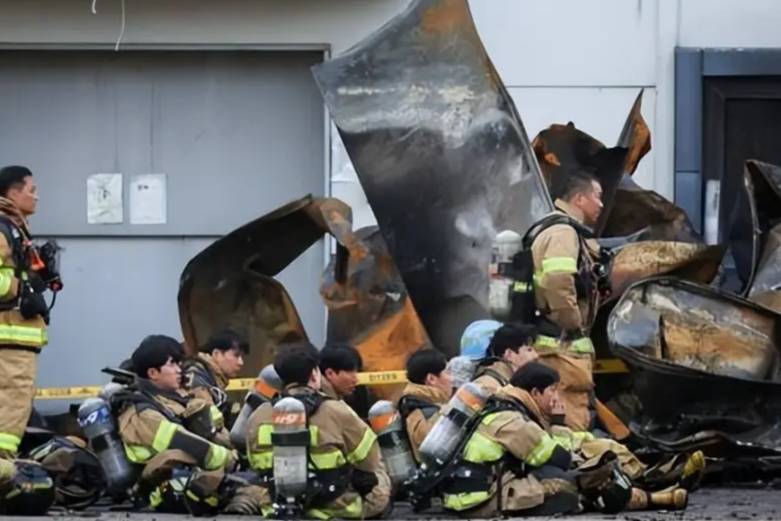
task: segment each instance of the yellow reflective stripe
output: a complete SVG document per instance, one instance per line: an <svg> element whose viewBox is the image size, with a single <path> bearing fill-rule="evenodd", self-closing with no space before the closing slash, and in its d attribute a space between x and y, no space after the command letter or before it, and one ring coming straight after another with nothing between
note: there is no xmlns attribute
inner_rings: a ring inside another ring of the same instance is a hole
<svg viewBox="0 0 781 521"><path fill-rule="evenodd" d="M45 329L33 327L5 324L7 325L0 325L0 343L20 343L38 346L45 345L48 340L47 333Z"/></svg>
<svg viewBox="0 0 781 521"><path fill-rule="evenodd" d="M262 518L263 517L267 519L272 518L275 513L275 510L273 506L268 504L261 504L260 506Z"/></svg>
<svg viewBox="0 0 781 521"><path fill-rule="evenodd" d="M492 440L479 432L475 432L468 442L464 450L463 459L469 462L476 463L487 463L496 461L502 458L505 452L503 447L498 443Z"/></svg>
<svg viewBox="0 0 781 521"><path fill-rule="evenodd" d="M12 285L13 280L15 277L14 268L10 267L4 267L0 269L0 297L4 297L10 292ZM0 263L2 263L1 259Z"/></svg>
<svg viewBox="0 0 781 521"><path fill-rule="evenodd" d="M224 425L224 417L220 410L215 406L211 404L209 411L211 420L213 424L218 425Z"/></svg>
<svg viewBox="0 0 781 521"><path fill-rule="evenodd" d="M513 286L513 291L517 293L524 293L529 292L533 290L533 285L526 282L520 281L516 281Z"/></svg>
<svg viewBox="0 0 781 521"><path fill-rule="evenodd" d="M491 497L488 491L480 491L478 492L474 492L454 494L445 494L443 500L443 507L451 510L460 511L466 510L477 506L486 501Z"/></svg>
<svg viewBox="0 0 781 521"><path fill-rule="evenodd" d="M551 257L543 259L542 264L541 274L544 275L555 272L573 273L577 273L577 259L570 257Z"/></svg>
<svg viewBox="0 0 781 521"><path fill-rule="evenodd" d="M167 450L177 429L177 425L167 420L162 420L155 435L152 445L152 448L158 453Z"/></svg>
<svg viewBox="0 0 781 521"><path fill-rule="evenodd" d="M319 429L317 426L311 425L310 427L309 425L310 437L310 446L312 447L316 447L318 443L319 437Z"/></svg>
<svg viewBox="0 0 781 521"><path fill-rule="evenodd" d="M163 502L162 493L159 486L150 493L149 497L150 507L154 509L160 505Z"/></svg>
<svg viewBox="0 0 781 521"><path fill-rule="evenodd" d="M136 463L143 463L150 459L153 455L152 451L146 447L139 445L131 445L125 444L124 447L126 456L131 462Z"/></svg>
<svg viewBox="0 0 781 521"><path fill-rule="evenodd" d="M573 448L573 439L569 436L559 434L555 434L552 438L556 443L566 449L571 451Z"/></svg>
<svg viewBox="0 0 781 521"><path fill-rule="evenodd" d="M579 353L596 353L592 342L589 337L583 337L572 342L569 346L569 350Z"/></svg>
<svg viewBox="0 0 781 521"><path fill-rule="evenodd" d="M341 451L337 449L332 451L316 453L310 453L310 458L315 467L319 470L326 470L335 469L344 466L346 462L345 458Z"/></svg>
<svg viewBox="0 0 781 521"><path fill-rule="evenodd" d="M595 351L592 341L589 337L583 337L568 343L566 350L569 351L582 354L593 354ZM534 343L535 348L548 350L559 349L561 346L559 339L553 337L542 335L538 335Z"/></svg>
<svg viewBox="0 0 781 521"><path fill-rule="evenodd" d="M339 509L319 508L321 509L311 509L306 511L307 516L322 520L328 520L336 517L350 519L361 519L364 517L363 512L363 505L361 496L356 496L356 498L344 507Z"/></svg>
<svg viewBox="0 0 781 521"><path fill-rule="evenodd" d="M205 470L216 470L224 467L228 460L229 456L229 450L222 446L212 443L209 450L205 464Z"/></svg>
<svg viewBox="0 0 781 521"><path fill-rule="evenodd" d="M263 471L273 469L273 454L271 450L263 450L265 451L251 452L248 453L248 457L250 465L253 469Z"/></svg>
<svg viewBox="0 0 781 521"><path fill-rule="evenodd" d="M558 446L557 442L546 433L544 433L541 440L537 445L525 458L525 462L533 466L537 467L541 466L549 460L553 453L554 449Z"/></svg>
<svg viewBox="0 0 781 521"><path fill-rule="evenodd" d="M559 343L558 339L553 337L542 335L538 335L534 343L534 348L555 349L559 347Z"/></svg>
<svg viewBox="0 0 781 521"><path fill-rule="evenodd" d="M0 433L0 450L3 450L16 453L21 442L21 438L15 435L8 433Z"/></svg>
<svg viewBox="0 0 781 521"><path fill-rule="evenodd" d="M271 446L271 435L273 432L273 425L269 424L261 424L258 430L258 435L257 439L258 445L263 446Z"/></svg>
<svg viewBox="0 0 781 521"><path fill-rule="evenodd" d="M363 436L357 447L346 456L347 461L351 464L355 464L362 461L368 457L369 453L373 446L373 445L377 438L376 434L369 428L366 428Z"/></svg>

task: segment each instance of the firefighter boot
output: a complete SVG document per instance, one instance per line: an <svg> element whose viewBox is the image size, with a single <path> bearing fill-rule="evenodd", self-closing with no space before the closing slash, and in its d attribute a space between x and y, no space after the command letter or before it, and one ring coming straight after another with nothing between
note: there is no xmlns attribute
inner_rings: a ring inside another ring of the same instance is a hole
<svg viewBox="0 0 781 521"><path fill-rule="evenodd" d="M638 488L633 488L631 498L626 510L682 510L686 508L688 503L688 493L685 489L679 488L674 488L658 492L647 492Z"/></svg>

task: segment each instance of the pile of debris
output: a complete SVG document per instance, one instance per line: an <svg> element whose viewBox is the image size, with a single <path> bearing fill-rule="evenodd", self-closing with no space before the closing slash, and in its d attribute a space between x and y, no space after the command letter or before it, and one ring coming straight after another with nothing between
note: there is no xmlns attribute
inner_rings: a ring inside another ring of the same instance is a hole
<svg viewBox="0 0 781 521"><path fill-rule="evenodd" d="M781 319L781 203L781 169L755 161L746 162L744 192L730 221L725 246L705 245L682 209L655 192L640 187L631 176L651 146L649 130L641 114L642 91L638 96L614 147L609 148L572 124L550 126L530 142L516 108L481 44L465 0L418 0L400 15L340 57L314 67L314 75L376 217L379 227L352 231L349 207L335 199L302 198L235 231L194 258L183 273L179 302L186 343L194 347L217 326L233 325L249 331L253 355L246 368L250 374L269 362L280 342L307 337L292 301L274 276L327 232L336 239L337 251L323 278L321 294L329 310L327 338L356 344L369 371L401 369L408 354L427 345L457 355L461 333L470 322L489 317L488 295L491 246L498 231L509 229L523 235L530 225L553 209L547 186L574 167L591 170L603 183L605 208L594 234L617 253L612 267L613 299L604 305L592 332L599 357L618 356L630 370L616 386L597 390L617 394L613 404L625 403L626 392L637 398L637 408L617 410L631 425L635 440L658 451L702 448L713 457L764 462L770 470L781 453L781 432L777 426L781 404L781 378L777 333Z"/></svg>

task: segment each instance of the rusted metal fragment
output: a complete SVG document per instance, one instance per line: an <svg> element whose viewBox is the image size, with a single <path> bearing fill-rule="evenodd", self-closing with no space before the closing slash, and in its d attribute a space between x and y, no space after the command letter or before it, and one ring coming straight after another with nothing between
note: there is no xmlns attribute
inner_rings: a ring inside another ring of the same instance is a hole
<svg viewBox="0 0 781 521"><path fill-rule="evenodd" d="M628 286L643 279L665 275L672 275L686 281L708 284L716 277L724 252L724 246L709 246L702 244L667 241L641 241L626 244L615 249L616 255L611 266L611 280L613 295L620 296Z"/></svg>
<svg viewBox="0 0 781 521"><path fill-rule="evenodd" d="M631 235L643 231L642 240L662 240L682 242L701 242L700 236L695 231L687 215L683 210L654 191L642 188L630 177L626 175L621 180L615 192L610 211L602 235L606 237L618 237Z"/></svg>
<svg viewBox="0 0 781 521"><path fill-rule="evenodd" d="M329 341L349 343L359 349L366 372L404 369L407 358L413 352L431 344L377 226L357 230L347 248L341 244L324 274L320 292L328 310L328 325L327 336ZM395 390L392 385L375 389L375 393L392 394Z"/></svg>
<svg viewBox="0 0 781 521"><path fill-rule="evenodd" d="M520 233L553 209L522 123L477 34L466 0L417 0L408 9L340 57L314 67L314 75L358 175L387 244L417 310L435 347L455 355L463 328L476 319L488 317L488 266L492 241L498 230L511 229Z"/></svg>
<svg viewBox="0 0 781 521"><path fill-rule="evenodd" d="M642 100L645 89L641 89L631 108L619 137L617 144L618 147L622 147L628 149L623 169L624 174L631 175L635 172L640 161L651 149L651 136L650 131L642 115Z"/></svg>
<svg viewBox="0 0 781 521"><path fill-rule="evenodd" d="M779 381L779 353L776 347L776 333L781 315L737 296L705 286L672 279L650 279L628 288L610 315L607 329L611 350L631 368L633 389L642 403L645 418L656 422L687 421L693 424L690 433L709 425L719 428L728 426L729 421L755 427L770 419L774 422L781 411L781 385Z"/></svg>
<svg viewBox="0 0 781 521"><path fill-rule="evenodd" d="M402 369L409 353L428 345L428 339L380 234L375 229L352 231L351 210L346 204L336 199L307 196L284 206L232 232L210 246L190 261L182 274L179 296L180 319L188 349L191 353L217 329L229 327L248 333L250 351L242 373L254 377L264 365L271 362L278 346L283 343L308 338L294 305L282 284L272 278L327 233L337 240L337 254L323 275L321 294L329 310L327 340L351 343L360 350L366 370L374 371Z"/></svg>
<svg viewBox="0 0 781 521"><path fill-rule="evenodd" d="M773 227L781 221L781 167L755 160L747 160L745 164L742 191L737 195L738 199L733 209L727 229L727 243L734 262L737 275L740 280L743 294L758 294L771 290L774 284L781 283L781 277L773 282L775 269L774 265L776 244L770 237ZM761 283L755 290L753 285L759 269L765 270ZM722 204L728 195L722 193ZM770 242L770 251L764 246Z"/></svg>

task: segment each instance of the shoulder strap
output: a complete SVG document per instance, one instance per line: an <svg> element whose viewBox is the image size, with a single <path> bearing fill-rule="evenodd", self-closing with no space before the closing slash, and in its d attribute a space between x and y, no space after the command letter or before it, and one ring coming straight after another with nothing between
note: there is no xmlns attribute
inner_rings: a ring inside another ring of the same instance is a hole
<svg viewBox="0 0 781 521"><path fill-rule="evenodd" d="M130 405L134 405L139 412L150 409L157 411L161 414L169 421L176 423L181 423L181 420L171 411L166 408L156 400L150 394L134 388L133 390L121 391L114 394L111 399L111 407L115 414L120 412Z"/></svg>
<svg viewBox="0 0 781 521"><path fill-rule="evenodd" d="M533 225L525 234L522 242L525 248L529 248L541 233L548 228L555 225L563 224L573 227L580 238L589 238L593 236L592 231L587 227L581 224L574 219L566 215L559 213L554 213L545 217Z"/></svg>
<svg viewBox="0 0 781 521"><path fill-rule="evenodd" d="M418 397L407 395L400 397L398 404L398 411L404 419L416 410L420 410L426 419L429 419L437 413L440 408L431 402Z"/></svg>
<svg viewBox="0 0 781 521"><path fill-rule="evenodd" d="M211 387L217 387L218 385L213 373L206 363L196 358L192 358L188 360L187 368L185 370L188 376L188 380L187 381L188 387L196 387L200 386Z"/></svg>
<svg viewBox="0 0 781 521"><path fill-rule="evenodd" d="M285 397L291 397L300 401L304 404L308 422L312 415L314 415L325 400L330 400L333 399L319 392L305 393L293 395L284 391L277 394L271 401L272 404L276 404L281 399Z"/></svg>
<svg viewBox="0 0 781 521"><path fill-rule="evenodd" d="M26 268L26 259L24 253L24 246L22 234L18 227L10 218L0 213L0 231L6 239L9 246L12 250L12 254L16 268L17 275Z"/></svg>

